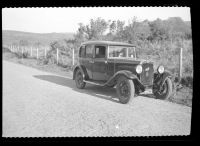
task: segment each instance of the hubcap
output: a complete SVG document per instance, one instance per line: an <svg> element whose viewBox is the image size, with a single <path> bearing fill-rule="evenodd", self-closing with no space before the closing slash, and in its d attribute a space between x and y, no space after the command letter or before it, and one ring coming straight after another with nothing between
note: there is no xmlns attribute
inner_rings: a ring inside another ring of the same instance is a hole
<svg viewBox="0 0 200 146"><path fill-rule="evenodd" d="M77 81L80 86L83 82L83 79L81 74L80 72L77 76Z"/></svg>
<svg viewBox="0 0 200 146"><path fill-rule="evenodd" d="M128 85L127 84L124 80L123 82L121 82L119 86L120 86L120 93L122 97L127 98L129 95L130 94Z"/></svg>
<svg viewBox="0 0 200 146"><path fill-rule="evenodd" d="M167 82L165 82L161 88L160 93L161 95L166 94L168 89L167 90L168 86L167 88Z"/></svg>

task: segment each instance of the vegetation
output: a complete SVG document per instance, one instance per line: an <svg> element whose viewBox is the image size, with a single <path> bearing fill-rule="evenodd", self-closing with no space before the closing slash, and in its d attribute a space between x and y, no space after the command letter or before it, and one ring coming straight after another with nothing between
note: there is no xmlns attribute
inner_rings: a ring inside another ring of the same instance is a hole
<svg viewBox="0 0 200 146"><path fill-rule="evenodd" d="M131 43L137 45L137 53L139 58L143 58L150 59L154 61L158 64L163 64L176 75L178 71L179 48L182 47L183 49L183 76L193 76L193 60L192 45L191 24L188 22L184 22L181 18L177 17L170 18L166 20L159 19L152 21L145 20L140 23L135 16L129 23L128 25L125 25L125 22L119 20L115 21L105 21L104 19L98 18L95 20L91 19L89 24L85 25L81 23L79 24L79 28L77 32L74 37L73 44L74 48L78 49L78 47L82 42L90 40L104 40L126 42Z"/></svg>

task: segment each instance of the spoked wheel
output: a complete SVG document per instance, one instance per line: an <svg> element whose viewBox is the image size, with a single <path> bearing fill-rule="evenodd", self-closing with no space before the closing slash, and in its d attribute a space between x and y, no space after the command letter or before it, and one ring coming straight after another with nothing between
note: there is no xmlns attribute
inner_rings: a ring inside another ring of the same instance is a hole
<svg viewBox="0 0 200 146"><path fill-rule="evenodd" d="M155 90L153 90L153 92L157 99L160 99L165 100L169 98L171 96L172 92L172 80L171 82L170 78L167 78L164 83L160 90L161 91Z"/></svg>
<svg viewBox="0 0 200 146"><path fill-rule="evenodd" d="M126 78L127 77L121 76L118 80L117 82L116 91L118 95L119 101L124 104L128 103L131 97L133 98L135 93L135 90L133 81Z"/></svg>
<svg viewBox="0 0 200 146"><path fill-rule="evenodd" d="M75 80L77 88L81 89L85 88L86 83L83 81L83 75L81 71L79 70L76 71Z"/></svg>

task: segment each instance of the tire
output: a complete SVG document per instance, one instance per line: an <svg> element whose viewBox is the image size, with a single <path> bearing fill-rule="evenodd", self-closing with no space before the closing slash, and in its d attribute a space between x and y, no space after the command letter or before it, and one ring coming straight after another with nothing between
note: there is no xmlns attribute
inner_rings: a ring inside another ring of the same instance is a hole
<svg viewBox="0 0 200 146"><path fill-rule="evenodd" d="M125 78L127 77L122 76L120 77L119 78L117 82L116 91L118 95L119 101L120 103L125 104L129 102L131 98L133 98L135 94L135 89L134 84L132 80Z"/></svg>
<svg viewBox="0 0 200 146"><path fill-rule="evenodd" d="M160 88L162 88L161 91L154 91L153 89L153 94L155 95L157 99L167 100L172 94L172 82L170 78L167 78L164 83L163 85L164 86Z"/></svg>
<svg viewBox="0 0 200 146"><path fill-rule="evenodd" d="M80 70L79 68L76 72L75 77L75 79L76 87L80 89L84 89L86 84L83 80L83 75L81 71Z"/></svg>

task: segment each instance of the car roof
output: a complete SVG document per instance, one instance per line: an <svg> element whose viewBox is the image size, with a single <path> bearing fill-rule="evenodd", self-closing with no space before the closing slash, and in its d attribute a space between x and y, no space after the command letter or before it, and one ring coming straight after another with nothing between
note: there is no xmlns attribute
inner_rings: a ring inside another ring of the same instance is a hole
<svg viewBox="0 0 200 146"><path fill-rule="evenodd" d="M84 45L92 44L105 45L113 45L126 46L134 47L135 45L122 42L106 41L88 41L81 44Z"/></svg>

